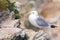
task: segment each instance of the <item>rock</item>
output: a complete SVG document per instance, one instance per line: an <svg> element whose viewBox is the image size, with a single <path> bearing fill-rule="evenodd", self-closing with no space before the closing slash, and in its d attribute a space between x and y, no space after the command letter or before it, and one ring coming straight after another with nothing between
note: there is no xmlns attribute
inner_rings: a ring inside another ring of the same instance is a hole
<svg viewBox="0 0 60 40"><path fill-rule="evenodd" d="M54 2L60 2L60 0L51 0Z"/></svg>
<svg viewBox="0 0 60 40"><path fill-rule="evenodd" d="M45 32L42 30L40 31L34 36L32 40L49 40L49 35Z"/></svg>
<svg viewBox="0 0 60 40"><path fill-rule="evenodd" d="M22 30L23 29L15 28L1 28L0 31L0 40L9 40L13 39L13 37L19 36Z"/></svg>
<svg viewBox="0 0 60 40"><path fill-rule="evenodd" d="M8 19L10 15L10 11L8 10L2 10L4 11L0 11L0 24L4 21Z"/></svg>
<svg viewBox="0 0 60 40"><path fill-rule="evenodd" d="M56 2L51 2L47 4L43 7L41 12L40 15L41 16L48 22L50 23L54 23L59 20L60 16L60 8L59 10L60 6L60 3Z"/></svg>
<svg viewBox="0 0 60 40"><path fill-rule="evenodd" d="M16 20L10 20L5 22L1 24L1 28L9 28L18 27L19 25L19 20L18 19Z"/></svg>

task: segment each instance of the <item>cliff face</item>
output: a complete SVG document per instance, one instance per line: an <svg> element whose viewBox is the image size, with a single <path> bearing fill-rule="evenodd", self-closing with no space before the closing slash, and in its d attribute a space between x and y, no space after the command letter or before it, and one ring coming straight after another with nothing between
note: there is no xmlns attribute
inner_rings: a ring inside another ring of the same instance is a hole
<svg viewBox="0 0 60 40"><path fill-rule="evenodd" d="M9 10L4 10L0 12L0 23L1 23L7 19L8 19L10 14Z"/></svg>
<svg viewBox="0 0 60 40"><path fill-rule="evenodd" d="M46 19L45 20L51 23L56 22L58 20L59 20L60 15L59 17L60 13L60 3L56 2L51 2L47 4L43 7L43 8L40 14L42 16L44 16L42 17Z"/></svg>

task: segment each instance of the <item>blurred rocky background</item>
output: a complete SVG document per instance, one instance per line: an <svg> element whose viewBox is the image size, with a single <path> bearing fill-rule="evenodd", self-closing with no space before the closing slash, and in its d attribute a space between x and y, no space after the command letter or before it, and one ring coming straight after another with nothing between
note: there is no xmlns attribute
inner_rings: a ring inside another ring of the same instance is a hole
<svg viewBox="0 0 60 40"><path fill-rule="evenodd" d="M8 5L5 6L1 4L1 2L0 2L0 5L4 6L3 8L3 10L0 10L0 40L20 40L20 39L22 40L24 40L25 37L23 37L25 35L26 32L26 35L28 35L28 37L26 38L26 40L27 40L27 38L28 38L28 40L60 40L60 0L14 0L20 2L21 4L20 8L19 8L20 10L19 10L19 14L18 15L21 17L19 19L15 19L14 13L13 12L11 12L8 10L4 8ZM39 29L34 27L33 25L32 25L28 22L27 15L26 13L29 12L32 9L36 8L36 10L39 12L39 16L42 16L48 23L54 24L56 26L55 28L43 28L43 29ZM20 36L22 34L23 36L22 36L22 39L21 39L21 36ZM1 0L0 0L1 1ZM10 1L11 1L11 0ZM3 2L4 3L4 2ZM32 4L33 4L33 5ZM17 17L17 16L16 17ZM28 38L29 37L29 38Z"/></svg>

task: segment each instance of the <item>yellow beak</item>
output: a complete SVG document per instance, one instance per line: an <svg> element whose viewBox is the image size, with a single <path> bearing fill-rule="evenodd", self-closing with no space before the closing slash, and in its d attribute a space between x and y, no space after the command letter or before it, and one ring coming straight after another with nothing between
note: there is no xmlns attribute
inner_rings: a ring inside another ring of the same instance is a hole
<svg viewBox="0 0 60 40"><path fill-rule="evenodd" d="M31 13L32 12L27 12L27 15L30 15Z"/></svg>

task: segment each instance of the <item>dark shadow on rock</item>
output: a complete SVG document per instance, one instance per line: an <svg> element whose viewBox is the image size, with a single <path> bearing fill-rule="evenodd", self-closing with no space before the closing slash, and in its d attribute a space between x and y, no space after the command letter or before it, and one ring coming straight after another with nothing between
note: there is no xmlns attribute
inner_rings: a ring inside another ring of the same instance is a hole
<svg viewBox="0 0 60 40"><path fill-rule="evenodd" d="M10 40L28 40L29 37L25 34L24 38L23 36L22 38L21 35L16 36L12 37L14 38Z"/></svg>

